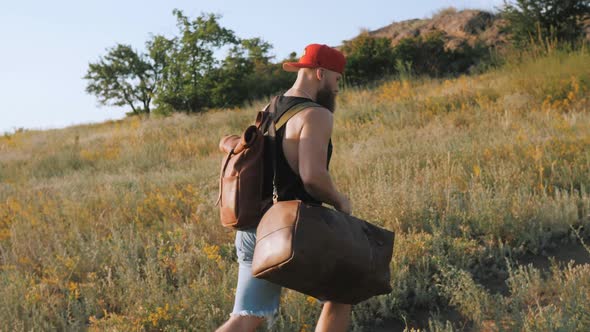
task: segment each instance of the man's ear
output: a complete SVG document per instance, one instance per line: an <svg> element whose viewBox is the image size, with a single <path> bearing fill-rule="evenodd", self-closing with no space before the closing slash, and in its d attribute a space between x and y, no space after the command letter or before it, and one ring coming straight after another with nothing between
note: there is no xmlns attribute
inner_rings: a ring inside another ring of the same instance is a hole
<svg viewBox="0 0 590 332"><path fill-rule="evenodd" d="M315 72L316 76L316 78L320 81L322 81L324 75L324 71L323 68L317 68Z"/></svg>

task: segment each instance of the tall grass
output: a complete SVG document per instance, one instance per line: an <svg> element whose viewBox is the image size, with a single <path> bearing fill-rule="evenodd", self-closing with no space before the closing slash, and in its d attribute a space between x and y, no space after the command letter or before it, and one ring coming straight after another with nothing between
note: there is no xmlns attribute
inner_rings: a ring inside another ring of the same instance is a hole
<svg viewBox="0 0 590 332"><path fill-rule="evenodd" d="M348 89L339 96L333 139L335 150L330 172L339 188L350 196L354 214L397 232L394 258L391 264L393 292L354 306L353 330L375 330L380 323L395 319L433 331L476 330L589 330L590 288L588 265L561 265L555 262L549 272L517 264L520 254L540 254L577 240L571 229L580 230L580 237L588 239L590 219L590 66L590 55L585 50L566 54L557 52L525 61L514 62L484 74L445 80L420 78L389 82L372 89ZM0 138L0 330L14 330L211 331L226 319L232 307L237 273L232 232L219 226L215 203L220 155L216 147L221 136L242 131L264 105L263 101L245 109L213 111L193 116L177 114L170 117L146 119L135 118L47 131L23 131ZM312 331L320 309L315 300L285 289L276 331ZM497 279L507 290L498 293L489 283Z"/></svg>

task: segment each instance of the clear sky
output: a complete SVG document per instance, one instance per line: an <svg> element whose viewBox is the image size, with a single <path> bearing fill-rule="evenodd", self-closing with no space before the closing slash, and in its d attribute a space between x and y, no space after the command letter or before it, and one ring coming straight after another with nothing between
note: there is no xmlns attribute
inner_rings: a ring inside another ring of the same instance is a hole
<svg viewBox="0 0 590 332"><path fill-rule="evenodd" d="M439 9L452 6L458 9L473 8L492 10L502 4L504 0L418 0L414 1L388 0L334 1L302 0L284 2L268 0L167 0L95 0L77 1L56 0L50 1L6 0L0 2L0 134L20 128L36 129L59 128L74 124L94 122L122 118L127 109L99 106L95 97L85 93L86 81L82 79L90 62L94 62L110 48L118 43L129 44L141 52L151 34L163 34L169 37L176 35L177 31L172 11L176 7L193 19L201 13L216 13L222 15L221 25L234 31L237 36L244 38L260 37L274 46L273 53L279 61L295 50L299 56L306 44L322 43L334 46L357 35L362 28L374 30L396 21L429 17Z"/></svg>

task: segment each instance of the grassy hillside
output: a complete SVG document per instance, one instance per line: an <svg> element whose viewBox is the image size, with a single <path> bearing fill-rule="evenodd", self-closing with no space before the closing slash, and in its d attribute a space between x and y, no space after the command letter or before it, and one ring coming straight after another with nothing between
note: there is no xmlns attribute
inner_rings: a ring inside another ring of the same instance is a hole
<svg viewBox="0 0 590 332"><path fill-rule="evenodd" d="M346 90L338 97L331 173L338 187L351 197L353 214L397 232L392 268L394 292L354 306L354 331L374 331L378 325L419 327L434 331L473 330L590 331L590 264L590 252L581 248L579 238L590 238L590 53L582 51L570 54L556 54L506 66L483 75L444 80L393 81L371 90ZM219 226L216 201L218 168L221 156L216 144L223 135L240 132L263 106L263 102L244 109L212 111L202 115L145 119L135 118L57 130L20 132L0 139L0 330L49 330L174 331L183 330L210 331L224 322L232 308L237 272L233 242L234 233ZM312 331L321 308L311 298L284 289L277 331ZM547 261L550 254L562 258Z"/></svg>

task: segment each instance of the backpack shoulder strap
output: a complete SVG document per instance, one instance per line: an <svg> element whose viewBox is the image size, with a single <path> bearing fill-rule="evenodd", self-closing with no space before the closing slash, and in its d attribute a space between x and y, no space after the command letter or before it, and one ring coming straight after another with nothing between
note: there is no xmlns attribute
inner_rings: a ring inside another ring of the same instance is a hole
<svg viewBox="0 0 590 332"><path fill-rule="evenodd" d="M312 107L316 107L320 106L320 105L314 102L303 102L298 104L297 104L292 107L280 117L276 124L276 130L278 130L283 126L285 125L288 120L299 112L307 108Z"/></svg>

